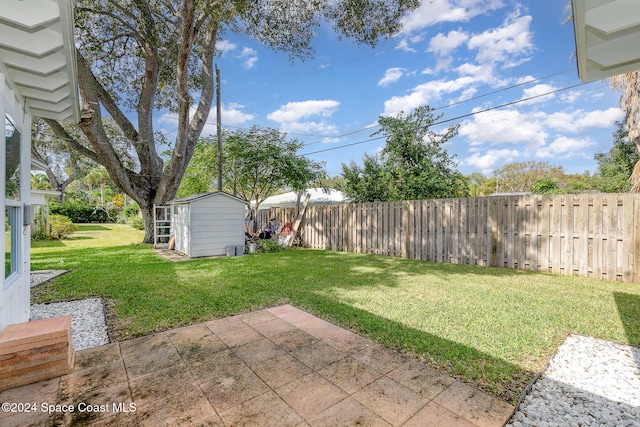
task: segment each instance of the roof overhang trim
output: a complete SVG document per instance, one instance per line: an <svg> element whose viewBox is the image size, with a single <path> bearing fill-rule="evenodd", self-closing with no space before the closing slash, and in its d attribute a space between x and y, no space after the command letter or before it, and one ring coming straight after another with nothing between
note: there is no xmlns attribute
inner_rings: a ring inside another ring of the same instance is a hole
<svg viewBox="0 0 640 427"><path fill-rule="evenodd" d="M640 69L640 9L640 0L572 0L573 20L576 45L576 52L579 78L584 82L588 82L607 78Z"/></svg>
<svg viewBox="0 0 640 427"><path fill-rule="evenodd" d="M79 105L77 84L76 55L73 31L73 0L3 0L0 14L0 69L10 85L29 108L33 115L63 121L79 121Z"/></svg>

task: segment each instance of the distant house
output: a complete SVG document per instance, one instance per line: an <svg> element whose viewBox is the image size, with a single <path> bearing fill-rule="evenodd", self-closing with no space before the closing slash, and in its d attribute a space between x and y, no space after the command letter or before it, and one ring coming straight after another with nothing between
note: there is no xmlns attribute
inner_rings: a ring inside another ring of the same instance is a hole
<svg viewBox="0 0 640 427"><path fill-rule="evenodd" d="M190 196L169 201L171 223L170 232L175 240L175 250L191 257L221 256L226 254L227 247L244 246L245 234L245 214L247 202L224 192L209 192Z"/></svg>
<svg viewBox="0 0 640 427"><path fill-rule="evenodd" d="M73 28L72 0L37 1L3 0L0 9L0 106L0 114L4 122L5 143L0 150L1 165L0 181L6 233L0 233L0 245L3 249L5 262L0 289L0 332L8 325L29 321L30 315L30 216L31 211L30 172L31 120L33 116L79 122L79 112Z"/></svg>

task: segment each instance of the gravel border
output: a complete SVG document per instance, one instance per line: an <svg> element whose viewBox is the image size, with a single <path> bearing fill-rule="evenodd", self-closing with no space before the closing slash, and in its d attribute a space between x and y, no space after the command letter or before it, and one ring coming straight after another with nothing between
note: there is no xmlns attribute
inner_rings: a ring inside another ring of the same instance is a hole
<svg viewBox="0 0 640 427"><path fill-rule="evenodd" d="M82 300L45 304L35 304L31 306L31 320L38 320L72 314L72 342L75 350L81 350L106 344L110 342L107 326L103 302L101 298L92 298Z"/></svg>
<svg viewBox="0 0 640 427"><path fill-rule="evenodd" d="M570 334L559 348L540 377L534 382L507 425L515 427L613 426L620 427L640 427L640 348L585 336Z"/></svg>
<svg viewBox="0 0 640 427"><path fill-rule="evenodd" d="M30 271L30 287L32 288L38 286L51 280L59 276L66 274L70 272L69 270L39 270L35 271Z"/></svg>

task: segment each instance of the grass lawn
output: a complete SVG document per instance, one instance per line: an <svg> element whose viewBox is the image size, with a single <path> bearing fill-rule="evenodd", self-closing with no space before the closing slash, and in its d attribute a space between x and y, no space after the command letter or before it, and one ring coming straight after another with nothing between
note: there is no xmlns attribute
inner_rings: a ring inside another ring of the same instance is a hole
<svg viewBox="0 0 640 427"><path fill-rule="evenodd" d="M32 290L32 302L42 303L99 296L108 302L110 334L121 340L166 329L281 304L289 303L426 362L474 383L508 401L514 402L569 332L640 345L640 285L502 269L435 263L378 256L299 249L267 254L172 263L156 255L148 245L134 244L142 240L142 233L124 225L79 225L78 233L63 241L32 242L32 269L68 269L72 272L55 280L53 284Z"/></svg>

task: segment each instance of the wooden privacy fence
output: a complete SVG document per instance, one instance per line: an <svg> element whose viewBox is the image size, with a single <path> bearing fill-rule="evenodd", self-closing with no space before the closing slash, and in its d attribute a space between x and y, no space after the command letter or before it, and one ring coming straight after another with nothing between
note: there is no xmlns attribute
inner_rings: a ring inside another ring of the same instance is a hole
<svg viewBox="0 0 640 427"><path fill-rule="evenodd" d="M301 228L304 247L375 254L443 262L531 270L640 283L640 194L588 194L584 195L569 195L491 196L487 197L322 206L309 206ZM258 225L268 218L276 217L284 222L293 220L294 210L289 208L273 208L259 215Z"/></svg>

